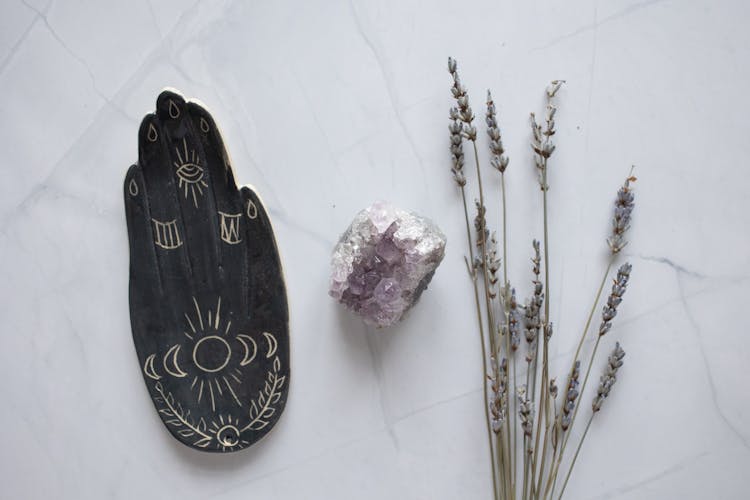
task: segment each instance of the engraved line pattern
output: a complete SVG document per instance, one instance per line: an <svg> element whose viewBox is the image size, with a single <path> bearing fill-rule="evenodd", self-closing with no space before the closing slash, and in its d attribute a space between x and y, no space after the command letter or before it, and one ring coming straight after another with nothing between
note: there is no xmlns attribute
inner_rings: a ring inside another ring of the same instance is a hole
<svg viewBox="0 0 750 500"><path fill-rule="evenodd" d="M146 358L143 369L144 373L150 378L154 380L158 380L162 378L161 376L157 374L153 366L156 354L152 354Z"/></svg>
<svg viewBox="0 0 750 500"><path fill-rule="evenodd" d="M174 119L178 118L180 114L180 110L173 100L169 99L169 105L168 110L170 117Z"/></svg>
<svg viewBox="0 0 750 500"><path fill-rule="evenodd" d="M251 219L256 219L258 215L258 211L257 207L252 200L248 200L246 212L248 217Z"/></svg>
<svg viewBox="0 0 750 500"><path fill-rule="evenodd" d="M156 245L164 249L171 250L180 247L183 243L180 237L176 223L176 219L165 222L152 218L154 228L155 240Z"/></svg>
<svg viewBox="0 0 750 500"><path fill-rule="evenodd" d="M239 226L241 215L241 213L234 214L230 214L219 211L220 219L221 239L228 244L237 244L242 241L239 236Z"/></svg>
<svg viewBox="0 0 750 500"><path fill-rule="evenodd" d="M222 300L218 297L215 309L202 309L194 296L192 300L193 312L184 315L190 334L187 329L183 333L188 339L170 347L161 358L161 366L167 375L176 378L191 377L190 389L198 403L210 403L212 411L216 413L217 401L232 401L239 408L248 408L240 417L229 415L218 415L209 429L203 419L197 423L190 417L190 410L184 411L182 404L158 382L164 375L157 373L155 363L157 353L149 355L144 362L143 369L145 375L155 381L156 399L163 407L158 408L167 426L176 427L176 433L185 438L195 437L194 446L202 448L213 446L224 451L246 447L250 442L241 439L242 432L259 431L267 427L276 413L286 379L281 373L281 361L278 355L278 341L272 333L264 331L259 334L266 344L262 355L273 360L271 369L266 372L262 387L256 398L243 402L234 387L242 387L243 368L256 360L260 346L252 336L246 333L230 334L231 321L225 318L226 326L221 322ZM231 345L232 339L238 343Z"/></svg>
<svg viewBox="0 0 750 500"><path fill-rule="evenodd" d="M174 427L179 428L178 434L186 438L198 435L201 438L193 443L196 446L204 448L210 444L211 436L205 432L207 427L204 419L202 417L197 423L193 422L190 416L190 410L185 412L180 403L175 403L174 397L171 393L165 392L163 386L159 381L153 386L159 395L155 400L166 407L159 409L159 413L163 414L167 419L165 423Z"/></svg>
<svg viewBox="0 0 750 500"><path fill-rule="evenodd" d="M264 388L259 394L258 398L251 403L250 407L249 416L252 420L246 426L241 429L242 432L249 429L254 430L260 430L266 427L269 423L270 416L271 418L276 410L274 406L281 398L281 389L285 382L286 376L279 376L280 364L280 359L276 357L273 363L273 370L268 372Z"/></svg>
<svg viewBox="0 0 750 500"><path fill-rule="evenodd" d="M150 123L149 126L147 134L147 139L151 142L156 142L157 138L158 138L158 134L155 127L154 127L153 123Z"/></svg>

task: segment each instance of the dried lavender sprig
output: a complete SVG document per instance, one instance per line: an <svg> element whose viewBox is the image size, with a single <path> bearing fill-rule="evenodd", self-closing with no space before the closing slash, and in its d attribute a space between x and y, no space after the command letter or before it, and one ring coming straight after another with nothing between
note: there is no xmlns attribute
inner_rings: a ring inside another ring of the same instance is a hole
<svg viewBox="0 0 750 500"><path fill-rule="evenodd" d="M498 274L500 267L500 260L497 256L497 241L495 233L493 232L490 237L488 245L487 258L485 265L486 265L489 275L489 279L490 287L489 292L491 300L497 297L497 284L499 280Z"/></svg>
<svg viewBox="0 0 750 500"><path fill-rule="evenodd" d="M453 162L452 168L454 179L461 191L462 203L465 220L465 224L468 247L471 264L469 268L472 280L482 356L482 377L484 394L488 394L488 389L486 376L487 370L487 360L486 345L477 280L476 279L476 267L469 218L465 189L466 179L462 171L464 163L462 129L460 111L456 108L452 108L450 112L450 118L452 122L450 126L451 140L451 150ZM493 483L493 496L498 500L499 494L492 434L490 414L487 406L483 405L484 409L490 459L491 475ZM452 91L455 97L457 93L466 93L455 76ZM455 74L455 61L449 58L449 70ZM490 330L489 334L494 335Z"/></svg>
<svg viewBox="0 0 750 500"><path fill-rule="evenodd" d="M471 108L469 101L468 92L465 86L461 82L458 72L456 60L449 57L448 62L448 69L453 81L451 92L457 104L457 117L463 124L463 135L472 142L473 147L477 173L477 178L479 187L480 203L484 206L484 201L483 188L476 141L477 137L477 130L473 123L475 116Z"/></svg>
<svg viewBox="0 0 750 500"><path fill-rule="evenodd" d="M564 403L562 408L561 427L561 432L567 431L571 424L572 414L576 404L576 400L579 394L578 388L579 384L580 368L580 361L575 361L575 367L571 377L569 378L566 390Z"/></svg>
<svg viewBox="0 0 750 500"><path fill-rule="evenodd" d="M537 281L534 284L534 291L531 297L527 301L525 307L525 326L524 333L528 348L526 360L529 364L536 359L538 339L538 335L541 325L540 310L543 300L543 287L541 283ZM527 380L529 375L527 371Z"/></svg>
<svg viewBox="0 0 750 500"><path fill-rule="evenodd" d="M506 284L506 290L510 288L510 296L505 308L508 327L508 336L506 339L506 349L510 346L510 355L512 355L513 383L514 388L517 380L516 358L515 354L520 344L520 314L515 289ZM513 404L514 405L513 412L514 418L512 432L513 437L512 448L512 481L515 488L516 481L517 459L517 436L518 432L516 419L518 414L517 406L518 404L518 398L513 397Z"/></svg>
<svg viewBox="0 0 750 500"><path fill-rule="evenodd" d="M533 265L532 270L535 276L533 283L534 285L534 290L531 298L527 300L525 308L525 328L524 332L529 349L526 358L527 362L530 363L537 358L538 336L542 324L541 310L544 300L543 286L540 280L540 266L541 258L539 241L533 239L532 244L534 251L534 256L531 260ZM531 384L532 398L535 385ZM527 370L527 384L529 383Z"/></svg>
<svg viewBox="0 0 750 500"><path fill-rule="evenodd" d="M475 200L476 208L476 214L474 222L476 234L476 243L478 248L478 252L482 259L478 258L479 266L476 268L481 268L485 291L486 309L489 339L490 352L494 354L496 351L496 341L495 336L496 330L495 323L494 311L492 307L492 286L490 282L491 279L488 264L490 259L488 242L489 238L489 232L486 221L486 209L481 200Z"/></svg>
<svg viewBox="0 0 750 500"><path fill-rule="evenodd" d="M521 422L521 426L524 436L524 477L523 494L521 498L527 498L528 482L529 475L528 471L530 459L533 452L533 443L532 438L534 423L534 405L532 400L530 400L527 394L527 386L522 386L517 389L519 408L519 417Z"/></svg>
<svg viewBox="0 0 750 500"><path fill-rule="evenodd" d="M602 376L600 382L597 392L592 404L592 409L595 413L599 411L605 399L608 397L612 387L616 381L616 375L618 370L623 364L623 359L625 355L625 351L621 347L618 341L608 359L608 363Z"/></svg>
<svg viewBox="0 0 750 500"><path fill-rule="evenodd" d="M471 108L466 87L462 84L458 73L456 60L449 57L448 65L448 69L453 79L453 85L451 89L452 94L456 101L458 106L460 120L464 123L464 133L467 138L472 141L476 140L477 134L476 127L472 124L475 117Z"/></svg>
<svg viewBox="0 0 750 500"><path fill-rule="evenodd" d="M603 275L578 343L575 354L573 358L574 362L578 359L582 346L587 335L607 279L615 258L619 252L627 243L623 237L630 225L631 216L634 206L634 196L630 184L636 180L632 175L632 169L631 174L626 179L623 185L618 191L615 203L615 214L613 220L613 231L611 237L606 239L611 251L611 256ZM605 332L609 330L610 326L604 326ZM547 488L551 486L553 482L549 481ZM567 437L562 446L564 447L567 441ZM556 466L559 467L559 460ZM602 329L600 325L600 333Z"/></svg>
<svg viewBox="0 0 750 500"><path fill-rule="evenodd" d="M553 103L553 99L564 82L563 80L554 80L546 90L547 98L547 104L545 112L545 124L544 129L537 121L535 113L530 113L530 123L532 130L532 138L531 147L535 154L535 165L540 174L539 178L540 186L543 191L547 191L549 188L546 177L547 161L557 147L552 140L552 136L556 133L554 119L557 109Z"/></svg>
<svg viewBox="0 0 750 500"><path fill-rule="evenodd" d="M489 235L489 230L487 229L486 218L486 208L479 200L475 200L476 214L474 221L474 225L476 234L476 244L482 252L487 243Z"/></svg>
<svg viewBox="0 0 750 500"><path fill-rule="evenodd" d="M507 413L508 383L508 366L507 359L503 358L500 364L497 363L497 358L493 356L491 362L493 370L492 379L492 393L490 401L490 411L493 416L493 431L496 436L496 444L499 456L500 468L500 473L502 486L505 490L504 497L508 498L510 483L506 480L509 474L508 463L509 450L506 445L507 437L502 435L503 425L504 423L507 433L508 425Z"/></svg>
<svg viewBox="0 0 750 500"><path fill-rule="evenodd" d="M452 166L451 170L455 181L460 188L466 186L466 178L463 172L464 160L462 126L458 119L458 112L456 108L452 108L450 113L451 123L449 126L451 147L450 148L452 160Z"/></svg>
<svg viewBox="0 0 750 500"><path fill-rule="evenodd" d="M492 429L495 434L500 434L504 421L506 417L504 409L504 398L507 397L507 383L502 373L507 371L507 360L503 358L501 367L498 363L497 360L493 355L490 362L492 373L490 376L491 388L489 407L492 418Z"/></svg>
<svg viewBox="0 0 750 500"><path fill-rule="evenodd" d="M487 108L486 115L487 133L490 139L489 146L492 156L490 162L493 168L497 169L500 173L504 173L509 163L509 159L505 154L504 146L502 141L501 132L498 125L495 105L492 99L491 93L488 89L487 94Z"/></svg>
<svg viewBox="0 0 750 500"><path fill-rule="evenodd" d="M605 335L611 328L611 322L617 314L617 308L621 302L627 286L632 268L632 264L626 263L621 265L618 270L616 279L613 284L611 292L603 309L602 314L602 321L599 330L599 336Z"/></svg>
<svg viewBox="0 0 750 500"><path fill-rule="evenodd" d="M631 218L634 207L634 194L632 189L629 184L637 179L631 175L625 181L623 185L618 191L615 203L615 208L612 222L613 226L611 236L606 240L609 246L613 255L619 253L628 243L625 239L625 234L630 227Z"/></svg>
<svg viewBox="0 0 750 500"><path fill-rule="evenodd" d="M517 350L520 343L520 334L519 307L517 301L515 288L511 289L510 300L508 306L509 315L508 328L510 336L510 346L514 354Z"/></svg>
<svg viewBox="0 0 750 500"><path fill-rule="evenodd" d="M521 421L521 427L525 436L530 438L532 436L534 417L534 406L533 401L528 398L526 386L520 386L517 390L519 405L519 414Z"/></svg>
<svg viewBox="0 0 750 500"><path fill-rule="evenodd" d="M549 385L549 394L554 404L558 395L559 390L556 382L556 378L551 378ZM557 431L552 436L552 442L554 447L556 447L557 439ZM555 407L555 414L556 412L556 405Z"/></svg>
<svg viewBox="0 0 750 500"><path fill-rule="evenodd" d="M559 495L558 500L562 498L564 492L570 478L573 469L575 465L583 443L586 437L595 414L600 411L604 401L608 396L616 380L616 375L619 369L623 364L623 360L625 352L617 341L615 347L609 357L604 373L601 377L597 393L592 403L592 411L583 434L578 444Z"/></svg>
<svg viewBox="0 0 750 500"><path fill-rule="evenodd" d="M503 249L502 259L503 265L503 293L500 300L504 316L503 331L507 334L510 330L510 313L508 303L510 299L510 285L508 280L507 233L507 218L505 184L504 173L510 161L505 153L500 130L497 119L497 111L490 92L488 89L487 94L487 108L485 116L485 121L489 138L489 147L491 155L490 162L491 166L500 172L501 182L502 229ZM511 472L511 485L515 484L516 428L515 420L516 416L514 411L514 421L512 429L513 435L513 456L509 457ZM515 350L511 344L510 334L504 337L506 351L510 356ZM513 357L513 375L515 380L515 367L516 361ZM509 414L510 408L508 404L507 410Z"/></svg>
<svg viewBox="0 0 750 500"><path fill-rule="evenodd" d="M614 317L621 302L627 286L632 268L629 263L624 263L618 270L617 278L614 281L610 295L607 302L602 312L602 321L596 341L589 360L586 373L580 392L584 392L588 381L593 364L601 339L611 328L611 321ZM570 437L568 433L564 439L560 454L555 468L558 469L561 461L562 455ZM571 426L575 421L576 417L580 408L580 401L575 407L571 421ZM557 471L553 474L556 478ZM554 492L554 484L552 487Z"/></svg>

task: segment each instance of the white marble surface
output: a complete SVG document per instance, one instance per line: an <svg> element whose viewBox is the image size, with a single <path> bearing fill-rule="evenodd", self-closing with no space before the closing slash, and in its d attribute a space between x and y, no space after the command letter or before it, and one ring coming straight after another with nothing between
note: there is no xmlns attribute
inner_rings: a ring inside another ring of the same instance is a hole
<svg viewBox="0 0 750 500"><path fill-rule="evenodd" d="M619 382L591 431L569 490L569 499L747 499L750 464L750 402L744 370L750 357L750 336L744 312L750 292L747 95L750 84L750 9L745 1L589 0L576 2L340 1L279 2L87 1L3 0L0 10L0 301L2 305L0 497L9 499L198 498L456 499L489 497L480 384L480 356L463 259L465 248L458 194L450 179L447 147L448 55L456 56L478 112L486 86L494 90L510 155L510 276L525 295L529 291L529 240L541 233L540 205L528 148L527 112L542 109L542 89L552 77L569 81L560 95L558 150L551 168L551 292L557 332L552 344L555 373L568 361L604 263L604 244L614 192L633 163L638 176L636 217L626 257L634 264L632 283L608 341L621 340L628 354ZM173 86L208 103L224 130L239 181L256 184L271 210L286 267L291 309L293 374L289 406L271 436L245 452L216 457L184 448L166 433L147 395L131 341L127 301L128 255L121 183L127 166L136 159L136 128L163 86ZM403 325L386 332L370 332L326 297L328 255L338 235L359 208L381 197L434 218L449 237L447 257L421 303ZM495 197L490 222L499 218Z"/></svg>

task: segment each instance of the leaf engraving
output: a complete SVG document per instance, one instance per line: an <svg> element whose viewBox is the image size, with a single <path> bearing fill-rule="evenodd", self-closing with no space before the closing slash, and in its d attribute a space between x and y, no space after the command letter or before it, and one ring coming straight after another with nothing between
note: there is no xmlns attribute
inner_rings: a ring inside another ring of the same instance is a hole
<svg viewBox="0 0 750 500"><path fill-rule="evenodd" d="M206 423L202 417L196 425L190 416L190 411L185 412L180 403L175 404L175 397L170 393L165 391L161 383L157 382L154 386L159 396L154 398L156 402L164 405L164 408L159 408L159 412L166 417L172 417L165 420L165 424L178 428L178 435L187 438L197 435L199 438L193 445L204 448L208 446L211 441L211 436L205 433L206 427Z"/></svg>
<svg viewBox="0 0 750 500"><path fill-rule="evenodd" d="M275 414L276 410L273 405L279 402L281 398L281 390L287 377L278 375L281 365L278 356L274 359L273 366L273 370L268 372L267 376L263 389L259 393L258 397L250 403L250 408L249 413L250 423L245 426L242 431L249 429L254 430L261 430L270 424L269 419Z"/></svg>

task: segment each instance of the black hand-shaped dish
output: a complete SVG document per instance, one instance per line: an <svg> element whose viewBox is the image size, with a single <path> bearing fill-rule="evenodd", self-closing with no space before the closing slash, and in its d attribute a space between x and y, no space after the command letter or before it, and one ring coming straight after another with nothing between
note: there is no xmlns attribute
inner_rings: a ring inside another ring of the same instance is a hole
<svg viewBox="0 0 750 500"><path fill-rule="evenodd" d="M173 436L186 445L203 451L228 452L248 447L269 432L279 419L287 399L289 384L289 338L286 290L274 235L265 209L253 188L237 187L219 131L210 114L196 102L187 102L176 92L162 91L157 100L156 113L144 117L138 135L139 161L126 172L124 191L130 250L130 314L133 337L144 380L161 419Z"/></svg>

